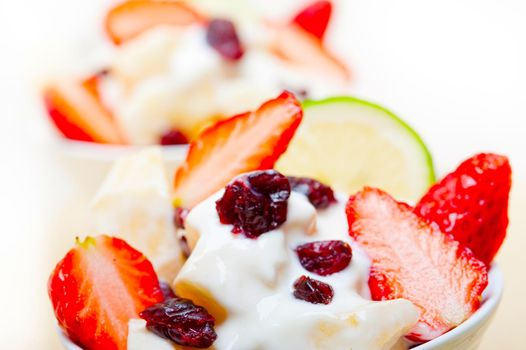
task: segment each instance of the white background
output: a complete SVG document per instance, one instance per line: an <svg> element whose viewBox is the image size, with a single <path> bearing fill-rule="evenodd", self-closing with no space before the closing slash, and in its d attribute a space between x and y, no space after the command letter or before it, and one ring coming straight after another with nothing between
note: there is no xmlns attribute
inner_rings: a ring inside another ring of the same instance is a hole
<svg viewBox="0 0 526 350"><path fill-rule="evenodd" d="M430 147L439 170L443 172L475 152L489 150L509 155L515 168L515 190L512 214L512 232L501 257L505 272L507 290L504 304L484 344L484 349L502 348L518 350L526 338L518 317L526 313L524 275L526 239L519 237L526 233L522 228L526 177L526 17L526 0L446 0L436 1L414 0L348 0L338 2L336 18L330 30L330 45L349 62L354 74L353 94L386 105L405 119L418 130ZM49 238L51 223L72 220L61 216L65 195L77 189L66 181L50 147L50 129L41 115L34 91L39 82L47 75L67 68L98 44L100 14L110 1L96 0L0 0L0 233L0 315L1 349L54 349L58 346L52 334L50 308L46 300L45 283L55 257L48 252L55 246L70 245ZM268 0L260 4L266 11L285 15L298 1Z"/></svg>

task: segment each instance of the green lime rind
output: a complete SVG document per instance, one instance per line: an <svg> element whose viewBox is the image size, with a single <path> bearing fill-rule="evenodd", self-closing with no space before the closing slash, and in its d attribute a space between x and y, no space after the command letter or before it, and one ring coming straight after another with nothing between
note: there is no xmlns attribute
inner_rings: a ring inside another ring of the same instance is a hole
<svg viewBox="0 0 526 350"><path fill-rule="evenodd" d="M388 109L375 103L351 96L334 96L319 100L312 100L308 99L303 101L302 105L305 110L311 107L332 103L345 103L360 104L380 111L389 117L399 125L416 141L423 153L426 163L428 171L428 185L430 186L436 182L436 177L433 159L431 153L421 137L409 124Z"/></svg>

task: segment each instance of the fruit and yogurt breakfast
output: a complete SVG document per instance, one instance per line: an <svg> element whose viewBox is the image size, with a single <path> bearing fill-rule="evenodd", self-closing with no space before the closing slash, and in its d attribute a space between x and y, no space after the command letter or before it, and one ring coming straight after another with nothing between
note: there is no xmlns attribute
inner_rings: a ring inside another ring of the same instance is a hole
<svg viewBox="0 0 526 350"><path fill-rule="evenodd" d="M49 116L60 133L67 139L110 144L129 144L136 145L155 144L170 145L187 144L207 125L217 120L252 109L286 89L295 92L303 97L320 98L347 91L349 70L326 49L322 40L330 20L332 5L329 1L319 1L311 4L287 21L273 21L251 11L233 18L215 17L193 8L187 2L177 1L128 0L110 9L105 18L105 28L112 45L103 63L98 63L94 73L85 77L69 77L50 82L42 92Z"/></svg>
<svg viewBox="0 0 526 350"><path fill-rule="evenodd" d="M485 152L467 159L454 171L421 193L414 206L398 201L382 189L365 187L349 196L339 187L305 176L303 165L293 170L295 162L278 165L292 170L288 177L274 168L279 158L300 145L293 140L302 139L321 108L328 128L342 125L342 119L330 115L359 111L370 118L369 140L374 140L373 130L386 137L381 150L391 158L398 151L410 157L428 154L420 139L411 141L417 134L379 107L365 102L358 110L355 99L330 99L302 107L293 94L285 92L255 110L219 121L205 129L190 145L185 162L177 169L173 183L165 175L159 149L148 149L117 162L93 202L94 233L108 233L80 240L57 265L49 279L48 291L58 323L69 339L83 349L149 350L206 348L219 350L234 349L403 349L437 338L467 320L481 304L490 265L506 235L508 198L511 184L511 168L506 157ZM334 133L335 144L319 143L329 159L346 136ZM377 151L377 147L359 142L340 162L352 161L352 152ZM414 178L430 179L429 171L419 171ZM380 124L376 118L392 118ZM313 164L314 172L322 165Z"/></svg>

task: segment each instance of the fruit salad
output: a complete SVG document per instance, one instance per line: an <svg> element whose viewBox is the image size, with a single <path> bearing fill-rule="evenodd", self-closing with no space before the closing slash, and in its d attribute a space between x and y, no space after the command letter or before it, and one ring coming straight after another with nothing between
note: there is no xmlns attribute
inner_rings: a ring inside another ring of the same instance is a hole
<svg viewBox="0 0 526 350"><path fill-rule="evenodd" d="M43 90L43 97L49 116L60 133L67 139L110 144L126 144L141 145L150 144L173 145L187 144L207 125L223 118L255 108L285 89L293 91L300 97L319 98L346 91L350 76L349 69L325 47L324 35L331 19L332 5L329 1L314 2L286 21L263 17L254 10L242 12L231 18L207 13L205 8L194 8L188 2L178 1L128 0L110 9L105 18L105 30L110 44L105 62L98 64L91 75L67 77L50 82Z"/></svg>
<svg viewBox="0 0 526 350"><path fill-rule="evenodd" d="M366 186L348 195L339 187L299 173L284 174L274 168L312 115L292 93L285 92L254 110L209 125L191 144L185 161L177 170L173 181L166 179L159 148L152 148L118 161L92 202L94 235L78 241L51 273L48 291L58 323L69 339L83 349L156 350L205 348L212 349L302 349L405 349L434 339L465 322L480 306L492 262L506 235L508 198L511 184L511 167L505 156L483 152L464 161L458 168L421 193L414 206L398 200L383 189ZM389 144L421 147L421 139L400 143L400 138L415 136L413 131L379 122L364 105L374 127L399 135ZM341 98L316 103L324 106L328 123L335 123L330 114L341 114ZM370 150L362 144L340 162L351 161L353 152ZM429 180L429 170L423 162L425 169L414 176ZM429 153L400 147L412 155Z"/></svg>

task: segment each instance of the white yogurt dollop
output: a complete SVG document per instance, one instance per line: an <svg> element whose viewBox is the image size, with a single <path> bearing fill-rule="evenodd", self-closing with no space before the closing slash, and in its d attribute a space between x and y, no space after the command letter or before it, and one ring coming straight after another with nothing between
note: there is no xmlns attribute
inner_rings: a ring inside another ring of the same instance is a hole
<svg viewBox="0 0 526 350"><path fill-rule="evenodd" d="M345 199L341 196L338 202L327 209L316 211L304 196L293 192L289 198L287 221L277 229L262 235L257 239L250 239L231 233L232 226L220 224L214 203L222 194L216 194L193 209L186 220L187 229L197 232L200 237L195 248L174 282L176 291L184 297L207 299L213 305L219 305L225 313L215 326L218 337L212 348L219 350L272 350L276 349L301 350L377 350L404 347L402 337L418 319L418 311L410 302L402 299L383 302L370 301L367 283L370 262L367 257L348 236L344 207ZM302 267L294 250L296 246L306 242L332 239L343 240L353 247L353 257L348 267L337 273L324 277L308 272ZM314 304L296 299L292 294L294 281L302 274L330 284L334 291L334 297L330 305ZM152 349L155 335L146 333L144 325L130 328L129 349L138 350ZM195 286L194 293L180 286ZM137 333L147 336L137 337Z"/></svg>

